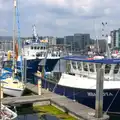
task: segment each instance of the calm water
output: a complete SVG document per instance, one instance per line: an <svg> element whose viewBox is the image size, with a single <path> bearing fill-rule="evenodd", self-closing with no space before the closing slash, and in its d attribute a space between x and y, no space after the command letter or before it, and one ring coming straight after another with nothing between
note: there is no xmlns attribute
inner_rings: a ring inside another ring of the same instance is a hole
<svg viewBox="0 0 120 120"><path fill-rule="evenodd" d="M47 114L40 117L39 115L35 114L28 114L26 115L19 115L17 119L15 120L61 120L57 118L55 116L47 115Z"/></svg>
<svg viewBox="0 0 120 120"><path fill-rule="evenodd" d="M28 114L26 115L19 115L17 119L15 120L59 120L59 119L52 116L46 115L44 118L44 115L41 119L39 115L35 114ZM111 116L110 120L120 120L120 116Z"/></svg>

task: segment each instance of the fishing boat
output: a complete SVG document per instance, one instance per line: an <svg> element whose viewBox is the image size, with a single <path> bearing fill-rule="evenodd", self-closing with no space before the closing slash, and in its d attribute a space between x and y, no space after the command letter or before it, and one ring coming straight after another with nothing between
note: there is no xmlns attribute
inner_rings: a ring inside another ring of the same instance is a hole
<svg viewBox="0 0 120 120"><path fill-rule="evenodd" d="M51 72L54 68L58 60L59 60L62 53L62 52L59 48L61 47L53 46L55 45L51 46L49 45L48 40L47 38L39 39L39 38L36 31L36 26L34 25L32 26L33 30L33 38L29 40L26 40L22 43L23 47L23 60L25 57L26 61L27 75L28 78L32 78L33 74L37 72L38 66L40 66L44 63L44 59L45 59L47 53L47 59L46 63L45 68L47 72ZM8 59L4 57L4 61L3 64L7 64L7 62L10 64L12 64L12 59ZM17 63L17 69L21 70L20 69L20 67L21 61L17 60L16 65ZM6 70L10 68L9 66L4 65L4 69L6 69ZM9 57L9 52L8 55Z"/></svg>
<svg viewBox="0 0 120 120"><path fill-rule="evenodd" d="M95 108L96 87L96 77L97 67L98 63L105 71L104 76L104 87L103 92L104 90L103 97L104 97L103 102L103 110L106 112L118 114L120 113L120 91L120 59L101 59L93 60L83 59L79 57L70 57L72 56L61 58L68 62L68 68L67 72L63 73L53 73L53 75L48 75L43 78L41 78L42 80L42 87L50 90L51 91L61 95L64 95L69 98L77 101L92 108ZM38 79L38 76L36 76L36 79Z"/></svg>

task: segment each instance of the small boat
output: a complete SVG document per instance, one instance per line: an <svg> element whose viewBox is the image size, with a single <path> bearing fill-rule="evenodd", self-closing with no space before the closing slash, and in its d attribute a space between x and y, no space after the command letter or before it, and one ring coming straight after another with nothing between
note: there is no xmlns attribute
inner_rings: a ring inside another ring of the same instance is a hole
<svg viewBox="0 0 120 120"><path fill-rule="evenodd" d="M3 83L3 90L4 94L6 94L12 96L19 97L23 94L24 90L24 84L17 79L13 79L12 77L10 78L8 78L4 81L7 83Z"/></svg>
<svg viewBox="0 0 120 120"><path fill-rule="evenodd" d="M3 84L3 90L4 94L12 96L19 97L23 94L25 88L24 83L19 80L18 76L15 76L15 78L13 80L12 73L11 71L3 70L2 71L1 81L3 81L2 86Z"/></svg>
<svg viewBox="0 0 120 120"><path fill-rule="evenodd" d="M1 111L0 112L1 120L15 120L17 118L17 114L2 104L1 105Z"/></svg>
<svg viewBox="0 0 120 120"><path fill-rule="evenodd" d="M15 23L14 24L14 28L13 43L13 59L12 68L8 68L10 69L5 72L4 69L2 72L1 81L4 81L3 85L2 83L3 87L3 91L5 95L6 94L12 96L16 96L18 97L22 95L25 88L23 81L23 73L22 75L23 70L23 66L22 61L23 61L22 57L20 41L20 35L18 40L15 40L16 35L15 37L16 32L15 34L16 30ZM22 81L19 80L16 70L16 63L19 56L20 56L21 60L20 58L21 62L20 60L21 64L20 68L21 67L22 80L21 78ZM17 2L18 1L14 0L14 17L16 17L16 14ZM11 53L9 51L8 56L9 59L11 57ZM18 52L19 50L20 52L20 53ZM15 20L14 22L16 22ZM19 42L19 46L18 44Z"/></svg>

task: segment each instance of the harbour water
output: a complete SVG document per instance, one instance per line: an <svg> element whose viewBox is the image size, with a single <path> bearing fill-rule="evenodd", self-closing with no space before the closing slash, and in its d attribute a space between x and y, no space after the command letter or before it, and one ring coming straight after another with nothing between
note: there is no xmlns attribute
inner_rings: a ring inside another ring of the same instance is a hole
<svg viewBox="0 0 120 120"><path fill-rule="evenodd" d="M53 119L53 117L50 117L48 114L47 119L45 117L41 118L36 114L28 114L26 115L19 115L17 119L16 120L59 120L61 119L55 118ZM111 115L110 120L120 120L120 116L112 116ZM73 119L69 119L67 120L71 120Z"/></svg>
<svg viewBox="0 0 120 120"><path fill-rule="evenodd" d="M24 106L18 107L16 108L18 115L17 119L15 120L76 120L76 119L66 113L63 112L53 106L49 105L39 106L40 105L34 106L34 105L30 107L29 105L24 105L26 106L22 105Z"/></svg>

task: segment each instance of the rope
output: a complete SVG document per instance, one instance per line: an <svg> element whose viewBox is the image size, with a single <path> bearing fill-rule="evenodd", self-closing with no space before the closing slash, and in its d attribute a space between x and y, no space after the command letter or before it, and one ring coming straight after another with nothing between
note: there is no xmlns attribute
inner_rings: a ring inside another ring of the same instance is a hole
<svg viewBox="0 0 120 120"><path fill-rule="evenodd" d="M115 95L115 96L108 107L108 108L104 114L106 114L113 103L117 96L120 90L118 90L116 94Z"/></svg>

